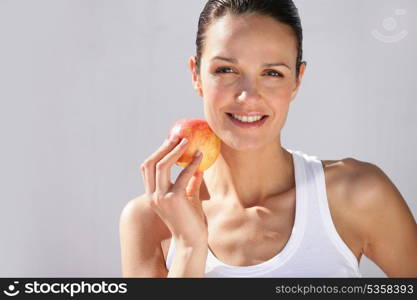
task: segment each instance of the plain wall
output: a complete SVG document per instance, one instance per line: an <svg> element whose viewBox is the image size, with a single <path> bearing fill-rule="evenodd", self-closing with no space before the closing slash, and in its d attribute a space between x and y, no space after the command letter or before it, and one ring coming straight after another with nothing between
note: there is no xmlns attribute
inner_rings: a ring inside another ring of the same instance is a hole
<svg viewBox="0 0 417 300"><path fill-rule="evenodd" d="M118 224L121 210L129 200L144 192L139 166L141 162L159 146L173 122L182 117L204 118L202 100L193 89L188 64L189 57L195 54L195 38L199 14L206 1L62 0L0 0L0 154L0 235L2 239L0 250L0 277L120 277L121 269ZM300 92L292 104L282 135L282 146L316 156L324 160L351 157L376 164L387 174L406 200L415 217L417 213L415 180L417 161L416 75L417 65L417 2L412 0L313 0L297 0L304 31L304 52L308 65ZM384 277L383 272L364 256L359 267L365 277ZM390 44L372 34L373 29L396 40Z"/></svg>

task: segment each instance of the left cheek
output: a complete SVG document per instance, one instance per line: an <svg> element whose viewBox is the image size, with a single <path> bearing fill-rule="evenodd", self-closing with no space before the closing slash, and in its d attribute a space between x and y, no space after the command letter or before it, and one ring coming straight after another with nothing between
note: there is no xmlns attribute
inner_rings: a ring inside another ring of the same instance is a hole
<svg viewBox="0 0 417 300"><path fill-rule="evenodd" d="M267 99L271 99L272 102L276 104L283 105L284 103L288 103L292 95L292 85L288 83L284 84L280 85L282 86L277 86L273 88L269 89L265 89L266 95L265 95Z"/></svg>
<svg viewBox="0 0 417 300"><path fill-rule="evenodd" d="M273 111L274 117L273 115L274 121L275 122L281 122L280 120L284 119L288 111L292 93L292 91L290 87L286 88L284 88L277 90L272 94L271 94L267 97L268 101L268 105L271 109Z"/></svg>
<svg viewBox="0 0 417 300"><path fill-rule="evenodd" d="M277 93L281 94L283 93L287 93L292 90L293 86L293 83L291 79L287 77L286 78L276 79L265 78L260 84L260 88L266 92L271 93Z"/></svg>
<svg viewBox="0 0 417 300"><path fill-rule="evenodd" d="M294 85L292 81L286 80L280 88L280 92L281 92L283 96L285 96L289 97L291 95L294 88Z"/></svg>

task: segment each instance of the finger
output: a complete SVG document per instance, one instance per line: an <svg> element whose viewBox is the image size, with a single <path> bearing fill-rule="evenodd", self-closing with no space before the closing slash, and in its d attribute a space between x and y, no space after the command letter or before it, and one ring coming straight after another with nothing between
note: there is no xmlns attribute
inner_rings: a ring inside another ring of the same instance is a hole
<svg viewBox="0 0 417 300"><path fill-rule="evenodd" d="M148 181L146 176L146 172L145 165L143 164L141 164L140 169L144 184L146 194L149 195L150 195L150 191Z"/></svg>
<svg viewBox="0 0 417 300"><path fill-rule="evenodd" d="M150 194L154 192L156 188L155 183L156 164L168 153L177 145L179 141L179 137L175 137L171 140L167 140L148 158L145 161L141 166L141 171L143 174L146 192Z"/></svg>
<svg viewBox="0 0 417 300"><path fill-rule="evenodd" d="M155 178L156 182L155 183L156 187L154 188L158 191L162 193L166 193L170 188L170 184L171 170L172 167L184 153L188 145L188 141L184 138L178 145L162 159L157 163L155 169L156 173Z"/></svg>
<svg viewBox="0 0 417 300"><path fill-rule="evenodd" d="M196 171L188 183L186 189L186 195L190 197L195 197L199 195L200 189L201 184L203 179L203 172L199 171Z"/></svg>
<svg viewBox="0 0 417 300"><path fill-rule="evenodd" d="M185 190L188 184L188 183L193 175L197 170L201 162L203 155L201 152L197 152L192 162L180 173L174 185L173 190L177 191L181 191ZM192 191L195 188L191 188ZM196 155L199 153L200 153L200 155Z"/></svg>

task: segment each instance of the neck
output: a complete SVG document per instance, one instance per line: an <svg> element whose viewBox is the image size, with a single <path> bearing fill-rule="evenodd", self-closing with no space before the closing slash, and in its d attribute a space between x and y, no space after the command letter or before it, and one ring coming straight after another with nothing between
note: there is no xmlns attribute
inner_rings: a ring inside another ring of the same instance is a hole
<svg viewBox="0 0 417 300"><path fill-rule="evenodd" d="M221 148L221 152L215 163L211 168L204 172L204 182L211 199L214 201L225 199L232 202L231 204L242 208L246 208L261 204L262 202L271 197L285 192L294 187L295 183L292 155L280 145L280 140L264 147L251 151L238 151L229 147L223 143Z"/></svg>

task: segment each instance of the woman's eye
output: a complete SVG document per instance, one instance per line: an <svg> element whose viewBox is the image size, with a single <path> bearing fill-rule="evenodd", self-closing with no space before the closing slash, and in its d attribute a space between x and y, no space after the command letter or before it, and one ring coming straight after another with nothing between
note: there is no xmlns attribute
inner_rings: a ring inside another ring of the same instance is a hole
<svg viewBox="0 0 417 300"><path fill-rule="evenodd" d="M284 77L282 74L276 71L272 70L271 70L266 73L271 74L275 74L271 76L275 77Z"/></svg>
<svg viewBox="0 0 417 300"><path fill-rule="evenodd" d="M234 71L231 68L227 67L222 67L217 69L216 69L215 73L231 73ZM270 76L275 77L285 77L282 74L274 70L270 70L266 73L271 74L273 74Z"/></svg>
<svg viewBox="0 0 417 300"><path fill-rule="evenodd" d="M231 68L227 67L224 67L216 69L215 73L231 73L229 72L222 72L225 70L231 70Z"/></svg>

